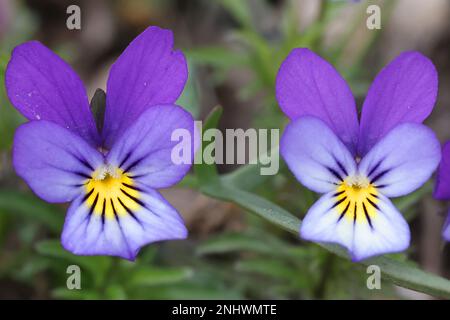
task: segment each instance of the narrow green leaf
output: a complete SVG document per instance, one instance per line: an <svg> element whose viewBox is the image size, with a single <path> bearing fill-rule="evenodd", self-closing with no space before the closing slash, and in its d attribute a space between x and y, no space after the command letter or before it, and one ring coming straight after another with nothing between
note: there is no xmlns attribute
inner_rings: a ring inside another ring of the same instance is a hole
<svg viewBox="0 0 450 320"><path fill-rule="evenodd" d="M236 252L246 251L259 253L274 256L283 255L284 248L282 244L275 246L277 250L274 250L274 245L252 235L240 233L227 233L206 241L197 247L196 253L200 255L214 254Z"/></svg>
<svg viewBox="0 0 450 320"><path fill-rule="evenodd" d="M202 189L204 193L213 197L227 201L231 201L250 211L255 213L267 220L275 224L288 231L298 233L300 220L285 210L269 201L254 194L238 189L234 186L230 187L223 185L217 184L215 185L210 185L206 188Z"/></svg>
<svg viewBox="0 0 450 320"><path fill-rule="evenodd" d="M270 175L262 175L261 173L262 163L267 163L270 155L274 154L274 152L278 153L278 147L273 147L267 154L267 152L260 155L257 164L252 164L244 165L235 170L230 173L221 176L222 182L227 185L239 187L240 190L244 190L249 191L262 184L267 181Z"/></svg>
<svg viewBox="0 0 450 320"><path fill-rule="evenodd" d="M218 175L216 165L214 164L208 165L210 164L203 163L202 159L203 157L203 152L207 144L202 143L196 155L196 163L199 163L194 165L194 172L198 179L200 186L216 182L218 181ZM213 128L217 128L222 114L223 109L219 105L210 112L203 125L203 131ZM200 140L202 137L203 132L200 132ZM214 143L213 141L208 143Z"/></svg>
<svg viewBox="0 0 450 320"><path fill-rule="evenodd" d="M200 106L198 94L197 72L194 63L193 65L188 57L188 63L189 77L186 84L182 94L177 100L176 104L182 107L192 114L193 117L196 118L199 116L200 110Z"/></svg>

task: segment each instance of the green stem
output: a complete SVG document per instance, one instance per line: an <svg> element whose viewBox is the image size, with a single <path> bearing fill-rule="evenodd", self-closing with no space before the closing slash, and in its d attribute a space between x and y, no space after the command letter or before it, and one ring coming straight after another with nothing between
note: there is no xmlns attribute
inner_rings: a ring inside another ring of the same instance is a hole
<svg viewBox="0 0 450 320"><path fill-rule="evenodd" d="M331 254L327 254L326 258L324 260L320 279L318 284L314 291L314 295L316 299L324 299L326 295L326 286L327 284L333 269L334 257L335 256Z"/></svg>

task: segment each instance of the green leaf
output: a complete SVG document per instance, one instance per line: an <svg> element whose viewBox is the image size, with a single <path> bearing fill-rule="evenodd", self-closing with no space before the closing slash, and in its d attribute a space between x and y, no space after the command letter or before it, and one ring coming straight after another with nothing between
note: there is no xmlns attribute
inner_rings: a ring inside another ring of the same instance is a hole
<svg viewBox="0 0 450 320"><path fill-rule="evenodd" d="M284 243L274 243L274 241L267 241L267 239L261 239L250 234L240 233L227 233L206 241L197 247L196 253L200 255L214 254L236 252L247 251L270 255L271 256L279 256L285 254L286 248Z"/></svg>
<svg viewBox="0 0 450 320"><path fill-rule="evenodd" d="M273 203L252 193L237 189L235 186L231 187L220 184L216 184L214 185L210 185L206 188L202 189L204 193L213 197L227 201L231 201L273 223L288 231L298 233L300 220L285 210Z"/></svg>
<svg viewBox="0 0 450 320"><path fill-rule="evenodd" d="M65 260L80 267L82 271L85 270L89 273L97 286L104 282L106 276L109 269L114 258L103 256L81 256L75 255L63 249L61 245L59 240L48 240L37 243L36 248L37 252L45 256L57 258Z"/></svg>
<svg viewBox="0 0 450 320"><path fill-rule="evenodd" d="M271 149L270 151L260 155L257 164L252 164L244 165L235 170L230 173L221 176L223 183L227 185L233 185L237 187L241 190L245 190L248 191L253 189L256 187L261 185L271 177L270 175L262 175L261 173L262 163L267 163L269 158L269 154L273 156L274 152L279 153L278 146Z"/></svg>
<svg viewBox="0 0 450 320"><path fill-rule="evenodd" d="M240 23L245 27L252 29L252 19L248 1L236 0L218 0L219 3Z"/></svg>
<svg viewBox="0 0 450 320"><path fill-rule="evenodd" d="M188 63L189 77L186 84L182 94L178 99L176 103L177 105L181 106L189 112L191 113L194 118L198 118L200 111L200 105L199 101L198 92L197 74L196 69L193 63L191 63L188 58Z"/></svg>
<svg viewBox="0 0 450 320"><path fill-rule="evenodd" d="M5 87L2 85L0 88L0 115L1 113L0 122L0 148L5 150L9 149L12 143L14 132L16 127L25 120L10 104L7 97ZM0 81L3 85L4 81L4 74L9 58L9 52L8 54L0 52Z"/></svg>
<svg viewBox="0 0 450 320"><path fill-rule="evenodd" d="M232 202L258 215L276 225L298 236L301 222L299 219L277 205L269 201L254 194L245 191L239 190L234 186L228 186L221 182L202 188L202 190L207 195L223 200ZM431 274L409 265L405 262L401 262L393 259L387 256L382 256L360 262L364 265L378 265L381 269L383 277L390 280L395 284L403 287L439 297L450 298L450 281L436 275ZM348 259L348 253L341 247L337 245L325 244L320 244L321 246L339 256Z"/></svg>
<svg viewBox="0 0 450 320"><path fill-rule="evenodd" d="M150 286L171 284L183 281L192 277L193 273L191 269L187 268L171 268L167 267L163 268L155 267L147 267L136 270L130 277L128 281L130 286Z"/></svg>
<svg viewBox="0 0 450 320"><path fill-rule="evenodd" d="M278 70L275 66L279 66L281 62L276 60L278 57L274 53L273 47L259 34L250 30L234 31L234 37L248 45L251 49L251 58L249 63L255 73L258 80L262 81L266 88L272 88L275 81L276 74Z"/></svg>
<svg viewBox="0 0 450 320"><path fill-rule="evenodd" d="M233 67L243 66L247 65L248 58L242 54L235 53L227 48L211 46L202 47L190 48L183 51L190 61L194 64L205 65L209 65L213 67L222 69L224 70Z"/></svg>
<svg viewBox="0 0 450 320"><path fill-rule="evenodd" d="M194 167L194 172L198 179L200 186L209 184L217 181L218 177L217 169L215 164L208 165L202 161L203 156L203 152L207 144L202 143L199 149L196 154L196 159ZM206 119L203 126L203 131L213 128L217 128L220 119L222 114L223 109L219 106L216 106L210 113ZM200 139L202 139L203 132L200 132ZM208 143L214 143L213 141Z"/></svg>
<svg viewBox="0 0 450 320"><path fill-rule="evenodd" d="M8 63L9 59L9 54L8 54L5 52L0 52L0 73L2 81L4 78L4 74L6 70L6 67Z"/></svg>
<svg viewBox="0 0 450 320"><path fill-rule="evenodd" d="M123 287L117 284L112 284L105 289L105 298L109 300L123 300L127 299L127 295Z"/></svg>
<svg viewBox="0 0 450 320"><path fill-rule="evenodd" d="M14 215L20 215L38 222L42 223L55 233L59 233L63 225L64 217L64 212L53 205L48 204L30 194L17 191L4 190L0 190L0 214L7 213Z"/></svg>

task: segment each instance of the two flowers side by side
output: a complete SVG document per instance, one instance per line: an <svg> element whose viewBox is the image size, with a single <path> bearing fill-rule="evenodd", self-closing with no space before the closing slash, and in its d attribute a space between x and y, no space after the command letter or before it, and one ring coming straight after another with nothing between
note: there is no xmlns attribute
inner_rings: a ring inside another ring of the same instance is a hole
<svg viewBox="0 0 450 320"><path fill-rule="evenodd" d="M190 164L172 164L171 151L177 142L171 141L171 133L178 128L187 129L194 138L194 120L190 114L175 104L183 89L188 76L186 61L182 52L173 50L173 37L171 31L150 26L130 44L111 68L107 84L106 106L103 127L98 130L90 109L85 88L76 73L62 60L39 42L33 41L22 44L14 49L6 71L5 84L10 102L30 121L17 128L13 149L13 163L16 171L39 197L51 203L71 202L66 218L61 238L64 248L76 254L89 255L111 255L133 260L142 246L155 241L186 238L187 231L180 215L156 190L174 185L188 173ZM276 82L276 96L281 108L291 121L286 128L280 143L280 151L290 169L299 181L308 188L323 195L309 210L301 226L300 237L311 241L337 243L347 248L355 261L375 255L403 251L410 245L409 226L388 198L408 194L421 186L433 174L441 159L441 147L433 132L421 123L432 111L437 95L437 74L432 62L417 52L403 53L380 72L369 90L359 121L354 98L346 82L330 64L308 49L294 49L281 65ZM445 146L435 194L439 198L450 198L450 146ZM448 223L444 230L444 238L450 239ZM192 140L193 156L196 143Z"/></svg>

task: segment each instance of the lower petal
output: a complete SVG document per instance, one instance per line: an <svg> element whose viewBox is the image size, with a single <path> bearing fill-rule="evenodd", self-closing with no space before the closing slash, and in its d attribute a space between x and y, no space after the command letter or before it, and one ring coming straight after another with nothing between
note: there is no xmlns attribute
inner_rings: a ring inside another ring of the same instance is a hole
<svg viewBox="0 0 450 320"><path fill-rule="evenodd" d="M121 197L109 198L102 193L82 195L74 201L68 211L62 235L62 244L65 249L75 254L82 255L103 255L118 256L130 260L134 260L141 247L152 242L173 239L184 239L188 235L182 219L176 210L156 191L140 185L124 188L125 193Z"/></svg>
<svg viewBox="0 0 450 320"><path fill-rule="evenodd" d="M353 202L343 198L335 192L330 192L321 197L309 210L301 226L300 236L304 239L316 242L340 244L348 249L354 262L377 255L404 251L409 246L410 236L409 228L402 216L387 198L380 194L370 198L369 202Z"/></svg>

